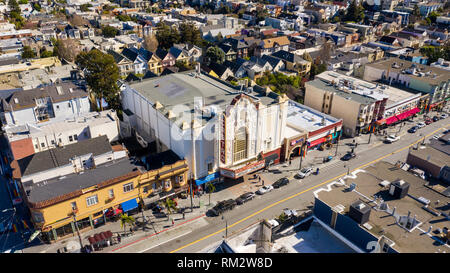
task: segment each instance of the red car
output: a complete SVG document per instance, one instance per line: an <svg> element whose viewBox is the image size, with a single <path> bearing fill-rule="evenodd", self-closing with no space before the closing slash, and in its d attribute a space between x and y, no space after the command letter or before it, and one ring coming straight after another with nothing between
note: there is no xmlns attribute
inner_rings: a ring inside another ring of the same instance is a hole
<svg viewBox="0 0 450 273"><path fill-rule="evenodd" d="M425 122L426 125L428 125L432 123L432 120L431 119L427 119Z"/></svg>

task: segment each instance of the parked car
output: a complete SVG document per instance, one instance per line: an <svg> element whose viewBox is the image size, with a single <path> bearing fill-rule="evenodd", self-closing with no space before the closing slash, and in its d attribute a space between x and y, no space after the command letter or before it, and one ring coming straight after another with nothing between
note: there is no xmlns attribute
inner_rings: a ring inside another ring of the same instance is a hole
<svg viewBox="0 0 450 273"><path fill-rule="evenodd" d="M399 136L391 135L390 135L386 137L385 140L386 143L392 143L397 141L401 138Z"/></svg>
<svg viewBox="0 0 450 273"><path fill-rule="evenodd" d="M296 216L298 215L296 211L296 210L285 208L283 211L284 214L289 217Z"/></svg>
<svg viewBox="0 0 450 273"><path fill-rule="evenodd" d="M217 216L228 210L232 210L237 204L235 200L231 199L230 199L219 202L216 206L215 206L211 209L211 213L216 216Z"/></svg>
<svg viewBox="0 0 450 273"><path fill-rule="evenodd" d="M417 125L417 126L419 129L424 127L427 125L423 122L419 122Z"/></svg>
<svg viewBox="0 0 450 273"><path fill-rule="evenodd" d="M416 131L420 128L418 126L415 126L411 127L408 131L408 133L413 133L418 132Z"/></svg>
<svg viewBox="0 0 450 273"><path fill-rule="evenodd" d="M296 176L297 177L301 179L305 178L311 174L312 173L312 169L313 168L307 167L305 168L304 168L297 173Z"/></svg>
<svg viewBox="0 0 450 273"><path fill-rule="evenodd" d="M422 170L418 168L412 168L408 171L419 177L425 180L426 180L426 175L425 171Z"/></svg>
<svg viewBox="0 0 450 273"><path fill-rule="evenodd" d="M285 177L283 178L278 179L275 183L274 183L271 185L275 188L278 188L283 186L289 184L289 179Z"/></svg>
<svg viewBox="0 0 450 273"><path fill-rule="evenodd" d="M272 228L277 227L275 226L279 226L279 222L277 220L273 219L267 221L269 222L267 223L271 224Z"/></svg>
<svg viewBox="0 0 450 273"><path fill-rule="evenodd" d="M256 195L252 192L246 192L236 199L237 204L240 205L254 198L255 196Z"/></svg>
<svg viewBox="0 0 450 273"><path fill-rule="evenodd" d="M439 120L440 118L438 116L434 116L432 119L433 122L435 122Z"/></svg>
<svg viewBox="0 0 450 273"><path fill-rule="evenodd" d="M448 114L444 113L440 115L440 119L444 119L448 117Z"/></svg>
<svg viewBox="0 0 450 273"><path fill-rule="evenodd" d="M259 189L258 190L256 193L261 195L271 191L273 190L273 186L269 185L265 186L264 186Z"/></svg>
<svg viewBox="0 0 450 273"><path fill-rule="evenodd" d="M450 129L448 129L448 130L444 128L445 130L443 132L444 135L450 132Z"/></svg>
<svg viewBox="0 0 450 273"><path fill-rule="evenodd" d="M342 157L341 156L341 160L346 161L347 161L351 159L356 157L356 154L351 152L349 152L346 154Z"/></svg>
<svg viewBox="0 0 450 273"><path fill-rule="evenodd" d="M425 119L425 124L428 125L432 123L433 121L431 119L427 119L426 121Z"/></svg>
<svg viewBox="0 0 450 273"><path fill-rule="evenodd" d="M444 135L441 134L437 134L435 135L430 139L433 139L437 140Z"/></svg>

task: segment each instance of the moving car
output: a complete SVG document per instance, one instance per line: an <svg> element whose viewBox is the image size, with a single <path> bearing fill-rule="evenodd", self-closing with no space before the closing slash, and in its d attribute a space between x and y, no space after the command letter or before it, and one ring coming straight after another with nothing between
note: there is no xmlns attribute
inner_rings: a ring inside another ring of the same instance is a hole
<svg viewBox="0 0 450 273"><path fill-rule="evenodd" d="M232 210L237 204L235 200L231 199L230 199L219 202L216 206L215 206L211 209L211 213L216 216L217 216L228 210Z"/></svg>
<svg viewBox="0 0 450 273"><path fill-rule="evenodd" d="M296 175L298 178L302 179L308 176L312 173L312 168L308 167L306 167L299 171Z"/></svg>
<svg viewBox="0 0 450 273"><path fill-rule="evenodd" d="M256 193L261 195L271 191L273 190L273 186L269 185L265 186L264 186L259 189Z"/></svg>
<svg viewBox="0 0 450 273"><path fill-rule="evenodd" d="M355 155L357 154L350 152L348 152L348 153L344 155L341 159L341 160L346 161L347 161L357 156Z"/></svg>
<svg viewBox="0 0 450 273"><path fill-rule="evenodd" d="M419 122L417 125L417 126L419 129L424 127L427 125L423 122Z"/></svg>
<svg viewBox="0 0 450 273"><path fill-rule="evenodd" d="M413 133L418 132L416 131L420 128L418 126L415 126L411 127L408 131L408 133Z"/></svg>
<svg viewBox="0 0 450 273"><path fill-rule="evenodd" d="M283 178L278 179L275 183L274 183L271 185L275 188L278 188L283 186L289 184L289 179L285 177Z"/></svg>
<svg viewBox="0 0 450 273"><path fill-rule="evenodd" d="M252 192L246 192L236 199L237 204L240 205L254 198L255 196L256 195Z"/></svg>
<svg viewBox="0 0 450 273"><path fill-rule="evenodd" d="M401 138L399 136L391 135L390 135L386 137L385 142L388 143L392 143L397 141Z"/></svg>

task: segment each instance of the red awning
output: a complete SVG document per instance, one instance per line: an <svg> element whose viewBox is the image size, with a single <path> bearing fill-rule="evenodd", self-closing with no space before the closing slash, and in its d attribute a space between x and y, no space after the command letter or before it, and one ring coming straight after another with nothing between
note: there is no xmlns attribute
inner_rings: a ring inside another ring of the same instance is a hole
<svg viewBox="0 0 450 273"><path fill-rule="evenodd" d="M102 232L99 234L105 238L103 239L108 239L112 237L112 232L111 235L107 232Z"/></svg>
<svg viewBox="0 0 450 273"><path fill-rule="evenodd" d="M97 242L101 242L100 241L104 240L103 236L100 235L102 234L95 234L94 237Z"/></svg>
<svg viewBox="0 0 450 273"><path fill-rule="evenodd" d="M397 120L402 120L407 118L411 116L420 111L420 109L416 108L409 110L400 114L396 116L399 119Z"/></svg>
<svg viewBox="0 0 450 273"><path fill-rule="evenodd" d="M381 119L375 122L379 125L382 125L386 123L386 119Z"/></svg>
<svg viewBox="0 0 450 273"><path fill-rule="evenodd" d="M388 125L397 121L398 121L397 117L395 116L393 116L386 119L386 124Z"/></svg>
<svg viewBox="0 0 450 273"><path fill-rule="evenodd" d="M311 142L310 141L309 147L312 147L317 145L326 141L327 139L325 136L324 138L320 138Z"/></svg>
<svg viewBox="0 0 450 273"><path fill-rule="evenodd" d="M106 237L109 238L113 237L113 233L109 230L105 232Z"/></svg>
<svg viewBox="0 0 450 273"><path fill-rule="evenodd" d="M94 244L98 241L93 237L91 236L87 238L89 239L88 240L90 244Z"/></svg>

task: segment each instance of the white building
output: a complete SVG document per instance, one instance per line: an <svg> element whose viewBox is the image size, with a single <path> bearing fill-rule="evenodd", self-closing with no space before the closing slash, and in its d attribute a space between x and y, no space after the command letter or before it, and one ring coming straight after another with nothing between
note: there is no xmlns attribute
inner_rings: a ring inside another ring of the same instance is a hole
<svg viewBox="0 0 450 273"><path fill-rule="evenodd" d="M192 177L197 180L197 185L219 177L219 172L223 176L235 179L245 174L264 167L267 162L275 163L279 160L286 124L288 101L287 96L281 96L256 86L252 92L240 93L238 88L231 87L211 77L202 74L190 72L167 75L159 78L148 79L122 87L122 104L124 111L124 120L129 122L130 126L147 142L156 141L158 151L170 149L182 158L187 159Z"/></svg>

